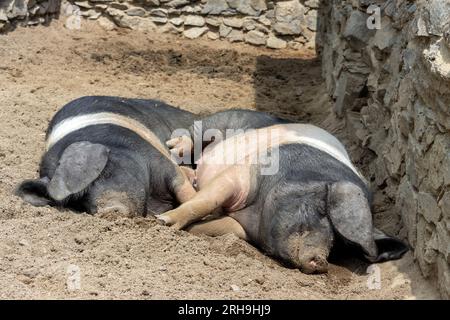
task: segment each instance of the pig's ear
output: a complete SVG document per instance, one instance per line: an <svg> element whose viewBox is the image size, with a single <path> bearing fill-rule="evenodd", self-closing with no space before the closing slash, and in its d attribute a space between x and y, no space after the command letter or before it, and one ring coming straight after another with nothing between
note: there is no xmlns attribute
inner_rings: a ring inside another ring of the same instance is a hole
<svg viewBox="0 0 450 320"><path fill-rule="evenodd" d="M15 195L19 196L25 201L35 206L44 206L52 204L52 200L48 197L47 187L49 180L46 176L45 178L33 180L25 180L17 187L15 191Z"/></svg>
<svg viewBox="0 0 450 320"><path fill-rule="evenodd" d="M388 235L381 231L376 228L373 229L374 239L378 249L378 254L375 259L372 257L366 257L369 261L374 262L380 262L399 259L410 249L409 245L399 239Z"/></svg>
<svg viewBox="0 0 450 320"><path fill-rule="evenodd" d="M362 189L353 183L347 182L337 182L328 186L328 214L335 231L342 237L347 240L360 246L363 250L366 256L371 257L377 257L377 248L374 240L371 211L367 200Z"/></svg>
<svg viewBox="0 0 450 320"><path fill-rule="evenodd" d="M48 185L48 191L50 196L57 201L63 200L70 195L83 191L101 174L107 163L110 150L106 146L99 144L95 144L84 141L71 144L66 148L61 157L58 165L53 176Z"/></svg>

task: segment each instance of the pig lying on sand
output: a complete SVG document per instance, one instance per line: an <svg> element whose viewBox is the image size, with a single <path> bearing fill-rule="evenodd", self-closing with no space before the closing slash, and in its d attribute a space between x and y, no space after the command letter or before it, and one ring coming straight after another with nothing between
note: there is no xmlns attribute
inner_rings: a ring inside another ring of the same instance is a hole
<svg viewBox="0 0 450 320"><path fill-rule="evenodd" d="M40 179L23 181L17 189L16 194L35 206L51 205L68 207L91 213L98 212L121 212L125 214L154 214L164 212L193 197L195 191L181 167L171 160L169 151L164 143L176 129L187 128L194 120L194 115L156 100L127 99L115 97L82 97L71 102L58 111L49 124L46 139L46 151L40 163Z"/></svg>
<svg viewBox="0 0 450 320"><path fill-rule="evenodd" d="M267 127L235 135L222 141L216 141L206 147L197 166L196 175L198 192L193 198L176 209L157 216L160 222L180 229L185 228L194 233L214 236L232 233L255 244L269 254L285 260L306 273L325 272L328 266L327 258L334 243L337 238L360 247L368 261L377 262L400 258L409 248L400 241L386 235L373 227L369 199L369 192L365 180L351 162L343 145L331 134L313 125L290 123L273 118L269 119L257 112L228 111L214 115L215 122L207 118L203 122L203 129L219 124L222 133L224 126L232 126L230 121L215 121L222 116L228 119L234 117L245 123L245 118L257 126L262 123ZM188 138L182 137L167 142L176 150L186 149ZM227 215L199 221L218 209L222 209ZM275 164L275 170L264 173L267 163ZM277 163L266 160L273 156ZM231 155L235 161L229 161Z"/></svg>

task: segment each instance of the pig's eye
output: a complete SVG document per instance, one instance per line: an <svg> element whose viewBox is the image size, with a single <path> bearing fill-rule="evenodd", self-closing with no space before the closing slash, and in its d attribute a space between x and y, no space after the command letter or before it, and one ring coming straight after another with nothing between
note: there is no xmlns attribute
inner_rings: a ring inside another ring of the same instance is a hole
<svg viewBox="0 0 450 320"><path fill-rule="evenodd" d="M214 142L216 138L217 137L213 136L211 138L211 142Z"/></svg>

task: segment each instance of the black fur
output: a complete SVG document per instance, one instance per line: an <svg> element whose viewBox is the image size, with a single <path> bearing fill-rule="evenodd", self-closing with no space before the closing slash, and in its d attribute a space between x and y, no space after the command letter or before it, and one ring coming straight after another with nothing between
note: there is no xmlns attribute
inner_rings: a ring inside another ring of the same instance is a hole
<svg viewBox="0 0 450 320"><path fill-rule="evenodd" d="M30 186L30 182L20 185L17 191L18 195L24 197L26 191L39 191L39 195L34 194L48 199L48 204L73 207L80 207L89 212L96 212L98 208L96 200L104 191L113 191L126 193L133 204L133 213L142 214L154 214L166 211L177 204L173 191L174 181L177 177L174 165L154 147L131 130L116 125L103 124L86 127L69 134L52 146L50 150L43 155L40 166L40 178L51 180L59 163L61 156L67 147L77 142L86 141L95 144L101 144L109 149L108 162L98 178L84 190L59 202L48 198L48 194L42 192L42 183L35 182L37 189ZM59 110L49 124L47 135L51 132L52 128L64 119L79 115L103 112L109 112L123 115L134 119L142 123L156 135L165 147L165 141L169 140L173 131L181 128L188 129L195 119L193 114L168 105L160 101L153 100L131 99L116 97L91 96L77 99L69 103ZM41 200L35 200L35 205L46 204Z"/></svg>

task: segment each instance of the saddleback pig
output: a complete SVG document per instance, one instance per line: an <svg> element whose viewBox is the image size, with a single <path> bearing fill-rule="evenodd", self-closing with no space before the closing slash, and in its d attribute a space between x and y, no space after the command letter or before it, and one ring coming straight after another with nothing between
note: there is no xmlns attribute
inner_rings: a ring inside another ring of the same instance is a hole
<svg viewBox="0 0 450 320"><path fill-rule="evenodd" d="M50 122L46 136L46 151L41 160L39 171L39 179L22 181L15 193L26 201L36 206L48 205L73 208L91 213L117 211L127 214L138 214L142 215L162 213L193 197L196 192L185 175L184 169L171 160L169 150L164 143L176 129L187 128L195 119L193 114L168 105L159 101L100 96L90 96L77 99L69 103L59 110Z"/></svg>
<svg viewBox="0 0 450 320"><path fill-rule="evenodd" d="M337 138L321 128L307 124L292 123L257 112L235 110L216 114L203 120L200 132L208 135L208 142L213 134L206 134L212 128L218 129L214 137L223 135L225 128L260 128L227 135L224 140L216 139L205 148L197 164L196 173L197 194L179 207L156 217L162 223L179 229L186 228L190 232L214 236L232 233L253 243L267 253L283 260L307 273L326 272L328 267L327 259L331 249L338 239L361 249L365 257L373 263L399 258L408 250L407 246L397 239L386 235L373 226L370 204L370 195L366 181L352 163L344 147ZM178 153L190 152L192 143L190 137L178 137L167 142ZM226 215L215 217L209 214L221 209Z"/></svg>

